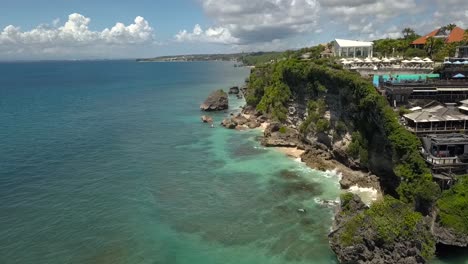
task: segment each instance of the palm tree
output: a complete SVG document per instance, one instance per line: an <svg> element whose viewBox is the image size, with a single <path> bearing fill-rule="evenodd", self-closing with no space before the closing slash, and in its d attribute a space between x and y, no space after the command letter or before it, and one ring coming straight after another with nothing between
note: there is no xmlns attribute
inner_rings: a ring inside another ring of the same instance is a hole
<svg viewBox="0 0 468 264"><path fill-rule="evenodd" d="M428 55L432 58L433 54L437 52L443 45L444 47L444 42L441 38L428 37L425 45L425 49Z"/></svg>
<svg viewBox="0 0 468 264"><path fill-rule="evenodd" d="M440 28L440 32L444 34L445 35L449 35L456 26L456 24L451 24L453 23L449 24Z"/></svg>
<svg viewBox="0 0 468 264"><path fill-rule="evenodd" d="M456 24L452 24L452 23L447 25L446 24L445 29L449 31L449 33L455 28L458 26Z"/></svg>
<svg viewBox="0 0 468 264"><path fill-rule="evenodd" d="M415 31L413 29L408 27L409 28L404 28L402 31L402 33L405 39L406 39L411 36L415 34Z"/></svg>

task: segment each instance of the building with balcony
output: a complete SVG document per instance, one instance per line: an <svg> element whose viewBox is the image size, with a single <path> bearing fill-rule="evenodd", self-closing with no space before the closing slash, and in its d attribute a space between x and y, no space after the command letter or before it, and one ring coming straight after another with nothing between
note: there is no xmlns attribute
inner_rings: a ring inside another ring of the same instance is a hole
<svg viewBox="0 0 468 264"><path fill-rule="evenodd" d="M468 110L468 105L463 105L458 107L454 105L447 106L441 105L436 105L431 107L417 110L403 116L403 125L410 131L419 136L430 134L465 133L468 131L468 115L465 114L464 109Z"/></svg>
<svg viewBox="0 0 468 264"><path fill-rule="evenodd" d="M468 168L468 136L463 134L458 134L449 134L429 135L422 137L423 148L422 149L422 154L425 160L430 166L435 174L438 174L446 172L453 173L466 173Z"/></svg>

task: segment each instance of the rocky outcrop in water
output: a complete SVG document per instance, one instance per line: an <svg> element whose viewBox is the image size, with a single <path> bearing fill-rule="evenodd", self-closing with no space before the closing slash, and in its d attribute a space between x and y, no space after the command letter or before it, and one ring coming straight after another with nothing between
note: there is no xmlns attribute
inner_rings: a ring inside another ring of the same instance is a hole
<svg viewBox="0 0 468 264"><path fill-rule="evenodd" d="M240 93L240 91L238 87L236 86L230 88L228 93L230 94L234 94L236 95Z"/></svg>
<svg viewBox="0 0 468 264"><path fill-rule="evenodd" d="M233 117L224 119L221 123L222 126L227 128L230 129L243 129L248 128L252 129L256 128L260 126L260 122L257 122L256 118L251 116L246 116L242 114L238 114L234 116Z"/></svg>
<svg viewBox="0 0 468 264"><path fill-rule="evenodd" d="M201 103L200 109L203 111L219 111L228 109L229 105L227 104L229 103L228 94L222 90L219 90L212 92L208 97L202 105Z"/></svg>
<svg viewBox="0 0 468 264"><path fill-rule="evenodd" d="M201 118L202 122L205 123L211 123L213 122L213 118L209 116L205 115L204 114Z"/></svg>

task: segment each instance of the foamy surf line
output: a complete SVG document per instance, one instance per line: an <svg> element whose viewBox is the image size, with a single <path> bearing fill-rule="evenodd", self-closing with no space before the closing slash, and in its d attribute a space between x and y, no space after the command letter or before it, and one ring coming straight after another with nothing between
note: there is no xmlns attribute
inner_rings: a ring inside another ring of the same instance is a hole
<svg viewBox="0 0 468 264"><path fill-rule="evenodd" d="M351 186L348 191L359 196L366 205L370 205L374 202L378 200L379 196L379 192L376 189L372 188L365 188L354 185L356 186Z"/></svg>

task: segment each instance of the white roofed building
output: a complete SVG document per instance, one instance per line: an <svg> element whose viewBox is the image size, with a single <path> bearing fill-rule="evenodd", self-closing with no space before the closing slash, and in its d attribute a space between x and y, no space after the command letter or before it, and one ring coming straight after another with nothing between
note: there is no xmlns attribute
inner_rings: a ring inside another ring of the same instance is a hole
<svg viewBox="0 0 468 264"><path fill-rule="evenodd" d="M351 57L355 58L356 57L366 57L373 58L373 42L368 42L349 40L339 39L335 39L333 52L335 57L343 57L347 58Z"/></svg>

